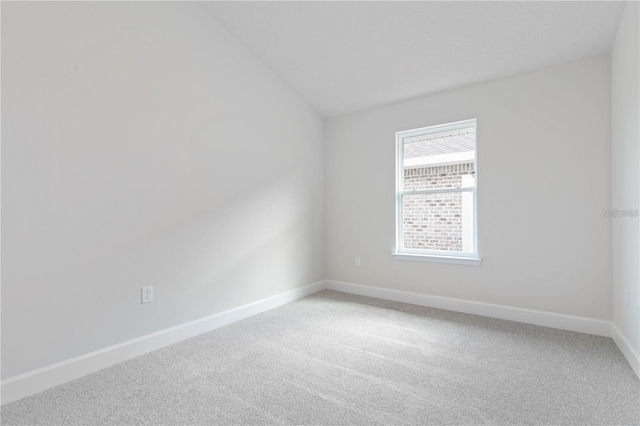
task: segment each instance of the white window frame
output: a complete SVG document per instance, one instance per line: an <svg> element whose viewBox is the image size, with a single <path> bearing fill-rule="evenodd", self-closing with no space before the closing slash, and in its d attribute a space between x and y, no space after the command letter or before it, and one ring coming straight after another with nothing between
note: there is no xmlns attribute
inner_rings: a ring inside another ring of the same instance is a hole
<svg viewBox="0 0 640 426"><path fill-rule="evenodd" d="M471 119L456 122L397 132L396 137L396 249L392 256L398 260L411 260L474 265L480 265L481 259L478 252L477 193L478 182L477 163L478 154L477 143L477 119ZM469 252L455 252L443 250L407 249L403 247L403 196L409 194L446 193L451 192L471 192L473 199L473 250ZM455 131L470 127L474 128L475 139L474 146L475 153L474 157L475 185L467 188L446 188L415 190L404 190L404 142L406 138L450 131Z"/></svg>

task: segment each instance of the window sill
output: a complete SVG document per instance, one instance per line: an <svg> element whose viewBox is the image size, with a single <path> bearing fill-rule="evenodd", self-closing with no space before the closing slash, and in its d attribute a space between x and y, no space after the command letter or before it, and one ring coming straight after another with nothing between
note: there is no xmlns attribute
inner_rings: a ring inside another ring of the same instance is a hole
<svg viewBox="0 0 640 426"><path fill-rule="evenodd" d="M416 261L421 261L441 263L458 264L477 266L481 264L482 260L481 258L456 256L448 256L419 254L403 253L392 253L394 260Z"/></svg>

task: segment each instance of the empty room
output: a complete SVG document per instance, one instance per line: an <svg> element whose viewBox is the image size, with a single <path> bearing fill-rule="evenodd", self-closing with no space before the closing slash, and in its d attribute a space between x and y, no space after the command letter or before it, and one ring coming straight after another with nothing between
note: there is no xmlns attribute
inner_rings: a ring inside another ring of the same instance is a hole
<svg viewBox="0 0 640 426"><path fill-rule="evenodd" d="M638 1L439 1L37 2L1 1L1 425L640 425L640 46Z"/></svg>

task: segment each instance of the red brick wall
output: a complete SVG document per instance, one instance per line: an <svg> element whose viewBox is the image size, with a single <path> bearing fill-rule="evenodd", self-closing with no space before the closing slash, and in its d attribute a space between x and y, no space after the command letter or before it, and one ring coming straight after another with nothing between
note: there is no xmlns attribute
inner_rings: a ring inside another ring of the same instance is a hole
<svg viewBox="0 0 640 426"><path fill-rule="evenodd" d="M462 251L462 195L458 192L450 193L424 194L409 194L404 196L404 219L403 228L404 248L453 251ZM471 175L475 174L473 163L406 169L404 178L405 190L414 189L426 189L462 187L462 175Z"/></svg>

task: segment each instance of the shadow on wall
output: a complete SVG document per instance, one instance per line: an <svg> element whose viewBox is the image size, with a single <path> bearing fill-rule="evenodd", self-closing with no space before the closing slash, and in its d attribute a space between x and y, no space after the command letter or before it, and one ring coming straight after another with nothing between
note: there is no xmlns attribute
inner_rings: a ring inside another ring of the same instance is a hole
<svg viewBox="0 0 640 426"><path fill-rule="evenodd" d="M323 265L314 265L314 217L309 193L302 188L300 176L284 176L274 183L264 185L204 211L198 216L157 228L149 238L130 238L119 247L106 251L98 244L95 251L87 250L82 257L72 257L57 271L36 268L24 274L13 274L12 286L39 288L39 295L28 304L22 301L3 300L3 311L13 322L3 324L2 369L5 378L136 337L177 325L307 284L320 278L310 275ZM151 304L140 305L140 287L154 285L155 299Z"/></svg>

